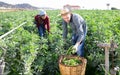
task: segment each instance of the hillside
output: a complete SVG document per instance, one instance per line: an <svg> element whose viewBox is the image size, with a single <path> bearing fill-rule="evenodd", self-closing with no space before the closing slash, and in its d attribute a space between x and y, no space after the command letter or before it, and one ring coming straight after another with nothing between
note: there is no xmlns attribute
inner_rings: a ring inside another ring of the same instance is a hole
<svg viewBox="0 0 120 75"><path fill-rule="evenodd" d="M4 2L0 2L0 7L8 8L12 8L23 9L39 9L39 8L26 3L13 5L11 4L9 4Z"/></svg>

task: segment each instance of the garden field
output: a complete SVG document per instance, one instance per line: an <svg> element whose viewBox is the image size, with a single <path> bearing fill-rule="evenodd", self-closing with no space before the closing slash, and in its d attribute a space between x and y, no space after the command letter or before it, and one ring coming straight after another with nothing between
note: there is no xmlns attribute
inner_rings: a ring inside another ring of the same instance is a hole
<svg viewBox="0 0 120 75"><path fill-rule="evenodd" d="M25 22L25 24L7 36L1 39L0 40L0 54L1 60L3 57L5 62L5 67L4 74L9 75L60 75L60 73L58 65L58 60L60 55L62 55L66 54L67 50L71 46L71 42L69 40L71 39L70 34L68 36L67 43L64 42L62 38L62 21L60 16L56 16L60 13L59 12L58 10L48 10L47 13L49 15L50 19L50 31L51 33L47 36L43 38L39 37L37 29L34 23L34 16L40 12L38 11L26 11L6 12L0 12L0 36L4 34L12 29ZM86 21L88 27L88 31L87 36L85 42L85 57L87 60L86 75L104 75L105 72L103 66L104 66L105 56L104 49L101 48L96 45L99 43L110 43L111 39L115 40L113 41L119 46L115 50L114 54L114 58L112 60L111 53L110 51L110 68L112 68L112 65L120 67L120 11L118 10L77 10L72 12L80 14ZM120 75L118 70L117 75ZM71 30L69 27L69 32L71 32Z"/></svg>

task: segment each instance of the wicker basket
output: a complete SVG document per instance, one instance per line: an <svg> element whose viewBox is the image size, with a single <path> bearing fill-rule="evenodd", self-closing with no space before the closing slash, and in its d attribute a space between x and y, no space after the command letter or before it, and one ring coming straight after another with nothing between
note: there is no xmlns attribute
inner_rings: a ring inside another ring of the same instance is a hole
<svg viewBox="0 0 120 75"><path fill-rule="evenodd" d="M76 56L60 56L59 61L59 67L61 75L85 75L85 73L87 61L85 58ZM78 65L74 66L69 66L65 65L62 63L61 63L64 57L69 58L75 58L81 61L82 61L82 63Z"/></svg>

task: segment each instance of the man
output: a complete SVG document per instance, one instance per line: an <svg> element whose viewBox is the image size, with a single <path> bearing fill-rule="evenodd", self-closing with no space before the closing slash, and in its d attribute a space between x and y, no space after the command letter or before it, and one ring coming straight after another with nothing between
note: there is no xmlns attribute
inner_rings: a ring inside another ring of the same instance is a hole
<svg viewBox="0 0 120 75"><path fill-rule="evenodd" d="M49 18L46 14L46 11L42 10L39 11L41 12L37 15L36 15L34 19L35 19L35 23L38 29L39 34L41 37L45 36L46 30L49 32L50 32L50 22Z"/></svg>
<svg viewBox="0 0 120 75"><path fill-rule="evenodd" d="M83 51L85 38L87 32L87 28L85 20L80 16L81 15L71 13L69 9L65 8L61 10L60 14L63 20L63 37L65 41L67 39L68 27L69 24L72 30L72 42L74 46L73 45L73 49L75 49L77 53L77 55L78 55L82 57L84 56L84 49Z"/></svg>

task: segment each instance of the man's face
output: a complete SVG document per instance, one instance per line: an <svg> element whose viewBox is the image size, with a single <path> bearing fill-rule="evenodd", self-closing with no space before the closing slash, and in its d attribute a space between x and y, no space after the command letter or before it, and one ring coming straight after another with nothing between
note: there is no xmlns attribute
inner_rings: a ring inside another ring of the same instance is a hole
<svg viewBox="0 0 120 75"><path fill-rule="evenodd" d="M42 15L41 18L44 19L46 18L46 15Z"/></svg>
<svg viewBox="0 0 120 75"><path fill-rule="evenodd" d="M71 14L70 13L66 13L66 14L61 15L64 21L68 23L70 22Z"/></svg>

